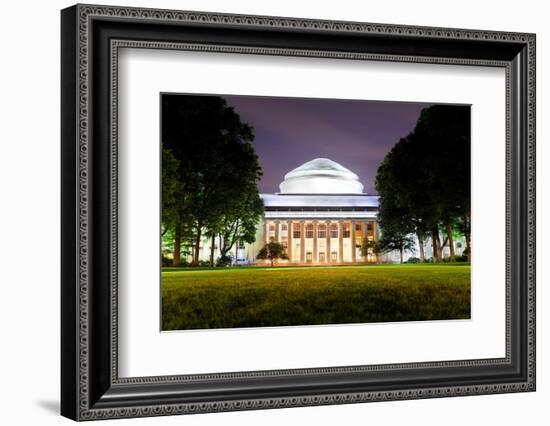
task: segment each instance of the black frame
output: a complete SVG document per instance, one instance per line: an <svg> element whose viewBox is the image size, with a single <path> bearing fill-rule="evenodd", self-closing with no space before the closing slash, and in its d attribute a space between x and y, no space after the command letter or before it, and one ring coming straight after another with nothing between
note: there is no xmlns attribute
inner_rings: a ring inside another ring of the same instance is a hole
<svg viewBox="0 0 550 426"><path fill-rule="evenodd" d="M61 385L61 414L74 420L252 409L510 392L535 391L535 35L526 34L253 16L248 16L87 5L76 5L61 12L62 84L62 182ZM170 49L181 48L182 44L200 49L213 45L239 53L311 56L414 62L499 66L507 70L507 235L509 242L507 253L507 357L499 359L365 366L326 367L321 369L283 370L171 377L117 378L116 281L116 103L116 47L137 46Z"/></svg>

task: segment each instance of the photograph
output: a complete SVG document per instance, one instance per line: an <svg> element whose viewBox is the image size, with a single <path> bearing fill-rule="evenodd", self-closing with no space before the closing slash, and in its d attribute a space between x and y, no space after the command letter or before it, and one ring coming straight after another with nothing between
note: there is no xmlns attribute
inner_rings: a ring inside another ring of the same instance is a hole
<svg viewBox="0 0 550 426"><path fill-rule="evenodd" d="M217 329L471 319L471 266L472 258L470 200L471 194L470 105L335 99L161 93L161 213L160 235L161 257L161 331Z"/></svg>
<svg viewBox="0 0 550 426"><path fill-rule="evenodd" d="M536 337L548 321L537 321L537 259L546 257L536 250L537 182L537 76L545 75L538 49L549 37L542 15L527 6L494 14L494 6L473 15L466 6L444 14L435 6L404 3L400 7L318 8L215 7L200 10L163 9L163 4L125 6L85 4L65 5L53 26L43 10L34 26L56 39L52 54L40 44L38 59L61 56L49 74L59 84L38 84L47 90L38 100L59 98L60 107L34 117L37 126L17 122L10 146L24 146L22 155L5 156L24 173L30 189L21 188L21 178L5 179L22 198L39 206L56 206L54 225L31 228L57 232L44 243L59 240L58 260L47 263L59 274L60 292L38 285L45 297L6 297L10 301L35 299L48 308L61 308L51 325L59 335L32 334L57 346L40 365L58 399L44 397L36 407L51 407L57 399L61 416L77 421L197 414L252 419L250 424L280 423L281 408L326 406L311 415L342 420L367 412L391 424L418 418L424 425L440 422L449 412L458 413L457 424L474 423L480 409L496 414L495 421L513 424L539 418L542 399ZM27 159L34 148L41 164L22 167L11 159ZM17 83L12 109L29 106ZM33 149L17 140L38 128ZM53 195L38 188L51 170ZM28 251L11 246L8 251L28 264ZM60 149L50 149L47 134L60 133ZM21 304L13 303L13 318L21 318ZM431 423L425 409L428 398L434 410ZM7 224L36 223L16 217ZM31 412L17 404L13 415ZM18 216L37 208L14 208Z"/></svg>

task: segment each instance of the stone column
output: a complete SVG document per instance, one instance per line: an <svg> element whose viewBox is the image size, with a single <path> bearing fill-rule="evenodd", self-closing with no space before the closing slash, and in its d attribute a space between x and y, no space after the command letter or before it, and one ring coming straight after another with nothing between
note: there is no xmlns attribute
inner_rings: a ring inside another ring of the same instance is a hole
<svg viewBox="0 0 550 426"><path fill-rule="evenodd" d="M356 246L355 248L356 240L356 234L355 227L356 223L353 219L351 222L350 236L351 238L351 262L354 263L356 262Z"/></svg>
<svg viewBox="0 0 550 426"><path fill-rule="evenodd" d="M313 263L317 263L318 261L318 256L317 237L317 221L313 221L313 254L312 252L313 257L312 261Z"/></svg>
<svg viewBox="0 0 550 426"><path fill-rule="evenodd" d="M367 220L363 222L364 230L363 235L364 241L363 239L363 243L364 245L367 240L368 242L368 236L369 223L371 223L371 222ZM367 253L365 253L364 258L367 263L369 261L368 257L368 253L372 253L372 249L369 249Z"/></svg>
<svg viewBox="0 0 550 426"><path fill-rule="evenodd" d="M279 243L280 242L279 235L279 221L277 220L273 223L275 223L275 242Z"/></svg>
<svg viewBox="0 0 550 426"><path fill-rule="evenodd" d="M326 231L327 229L326 238L326 243L325 258L325 262L330 263L331 261L331 255L330 240L331 242L330 233L330 226L331 222L330 221L326 221Z"/></svg>
<svg viewBox="0 0 550 426"><path fill-rule="evenodd" d="M287 221L287 254L289 258L289 262L292 262L292 221L288 220L290 221Z"/></svg>
<svg viewBox="0 0 550 426"><path fill-rule="evenodd" d="M305 221L301 220L300 223L300 263L305 263Z"/></svg>
<svg viewBox="0 0 550 426"><path fill-rule="evenodd" d="M264 233L265 231L264 237L265 243L269 243L269 221L267 220L265 220L264 229Z"/></svg>
<svg viewBox="0 0 550 426"><path fill-rule="evenodd" d="M343 263L343 221L338 221L339 227L338 234L339 242L338 259L339 263Z"/></svg>

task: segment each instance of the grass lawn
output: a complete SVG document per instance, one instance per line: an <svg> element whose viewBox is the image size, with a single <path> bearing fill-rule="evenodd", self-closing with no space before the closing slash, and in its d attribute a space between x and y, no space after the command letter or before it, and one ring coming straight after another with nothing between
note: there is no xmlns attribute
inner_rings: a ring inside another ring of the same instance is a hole
<svg viewBox="0 0 550 426"><path fill-rule="evenodd" d="M331 267L247 268L231 268L202 270L184 269L165 269L162 273L162 330L169 330L302 325L457 319L470 319L470 266L463 264L427 265L404 265L346 266Z"/></svg>

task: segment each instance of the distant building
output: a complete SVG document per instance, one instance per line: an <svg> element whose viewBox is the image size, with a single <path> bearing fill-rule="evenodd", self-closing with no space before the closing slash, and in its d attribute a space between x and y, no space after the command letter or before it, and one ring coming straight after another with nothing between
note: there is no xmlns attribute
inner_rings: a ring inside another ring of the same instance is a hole
<svg viewBox="0 0 550 426"><path fill-rule="evenodd" d="M320 264L350 264L384 262L399 262L399 253L390 253L379 258L370 252L366 256L361 249L364 239L377 241L380 234L377 218L379 196L363 193L363 185L356 174L334 161L324 158L318 158L305 163L286 174L280 185L280 192L272 194L260 194L264 204L264 215L258 229L255 242L251 244L239 243L232 251L233 262L237 264L261 264L266 262L255 259L259 251L268 241L280 242L285 248L289 259L277 261L280 264L313 265ZM209 260L211 240L205 239L201 248L200 260ZM433 252L430 241L425 241L425 256L430 258ZM418 246L415 253L405 252L405 260L418 255ZM462 253L463 241L456 242L457 254ZM449 255L448 245L443 251L443 255ZM215 246L215 257L220 254Z"/></svg>

